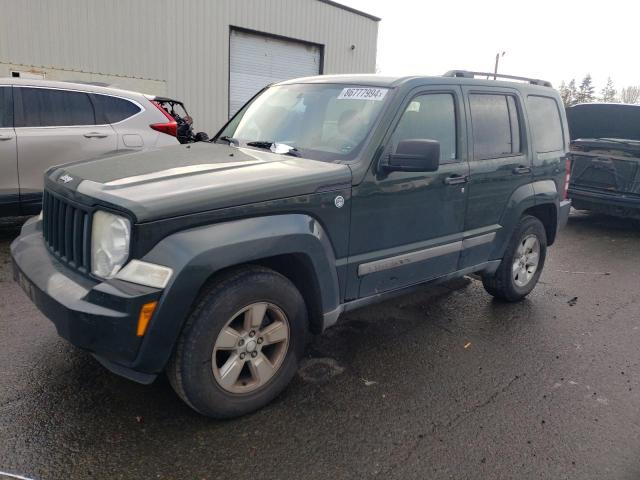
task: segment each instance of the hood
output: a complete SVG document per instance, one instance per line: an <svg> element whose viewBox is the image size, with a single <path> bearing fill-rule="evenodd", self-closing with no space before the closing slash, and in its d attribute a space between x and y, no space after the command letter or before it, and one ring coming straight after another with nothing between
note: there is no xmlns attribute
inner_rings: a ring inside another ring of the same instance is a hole
<svg viewBox="0 0 640 480"><path fill-rule="evenodd" d="M48 172L49 182L75 190L79 193L123 208L134 214L138 222L147 221L216 209L308 194L351 183L351 171L349 166L277 154L271 152L210 143L196 143L188 145L177 145L161 149L96 159L62 166Z"/></svg>
<svg viewBox="0 0 640 480"><path fill-rule="evenodd" d="M567 108L567 118L569 126L571 140L595 138L610 138L640 141L640 105L614 104L606 104L581 104Z"/></svg>

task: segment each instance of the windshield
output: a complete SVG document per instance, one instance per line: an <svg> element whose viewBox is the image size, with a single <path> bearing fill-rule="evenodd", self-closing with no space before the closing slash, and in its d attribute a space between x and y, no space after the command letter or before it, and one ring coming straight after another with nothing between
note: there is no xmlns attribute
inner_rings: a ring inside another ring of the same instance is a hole
<svg viewBox="0 0 640 480"><path fill-rule="evenodd" d="M219 139L232 139L234 144L244 146L251 143L262 142L284 144L296 150L299 155L312 159L332 161L353 159L357 155L380 113L387 97L388 89L376 87L365 87L329 84L291 84L271 87L265 91L242 109L220 134Z"/></svg>

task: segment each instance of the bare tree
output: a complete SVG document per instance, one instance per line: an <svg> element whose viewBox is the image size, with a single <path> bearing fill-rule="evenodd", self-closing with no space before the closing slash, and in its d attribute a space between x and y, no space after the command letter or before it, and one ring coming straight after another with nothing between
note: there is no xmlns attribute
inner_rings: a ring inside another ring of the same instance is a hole
<svg viewBox="0 0 640 480"><path fill-rule="evenodd" d="M635 104L640 103L640 86L629 86L622 89L620 97L620 102L630 104Z"/></svg>

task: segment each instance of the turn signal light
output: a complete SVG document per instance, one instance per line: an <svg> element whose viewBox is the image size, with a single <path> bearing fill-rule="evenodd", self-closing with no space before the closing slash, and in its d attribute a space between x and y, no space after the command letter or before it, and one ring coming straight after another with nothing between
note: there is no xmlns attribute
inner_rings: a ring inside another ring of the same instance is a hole
<svg viewBox="0 0 640 480"><path fill-rule="evenodd" d="M143 305L140 311L139 316L137 328L137 336L140 337L144 336L145 334L151 318L157 306L158 301L153 301Z"/></svg>
<svg viewBox="0 0 640 480"><path fill-rule="evenodd" d="M571 170L571 160L568 158L566 158L565 163L565 175L563 189L563 199L568 199L568 192L570 184Z"/></svg>

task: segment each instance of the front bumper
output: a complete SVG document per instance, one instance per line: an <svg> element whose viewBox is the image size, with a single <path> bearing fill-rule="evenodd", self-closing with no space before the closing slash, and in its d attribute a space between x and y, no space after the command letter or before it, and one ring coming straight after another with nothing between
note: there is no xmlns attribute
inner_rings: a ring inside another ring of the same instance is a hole
<svg viewBox="0 0 640 480"><path fill-rule="evenodd" d="M34 218L26 223L20 236L10 245L14 269L14 277L40 311L53 322L59 335L78 347L93 353L102 364L116 373L142 383L150 383L156 375L131 368L136 362L143 338L136 335L137 323L140 310L144 303L160 299L161 290L118 280L100 282L81 275L55 259L49 252L42 237L41 222Z"/></svg>

